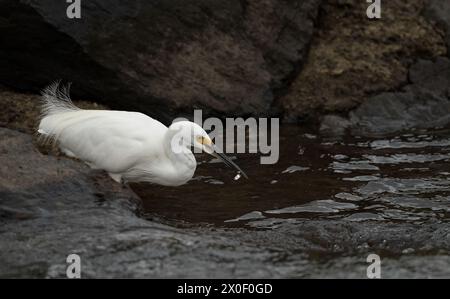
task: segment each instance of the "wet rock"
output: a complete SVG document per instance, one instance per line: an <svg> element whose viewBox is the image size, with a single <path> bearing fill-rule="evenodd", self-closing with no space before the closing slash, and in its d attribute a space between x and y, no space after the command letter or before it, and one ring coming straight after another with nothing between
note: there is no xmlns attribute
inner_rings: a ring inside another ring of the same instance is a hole
<svg viewBox="0 0 450 299"><path fill-rule="evenodd" d="M450 261L450 257L444 254L436 256L431 256L426 259L422 259L417 256L404 256L397 258L386 257L381 254L380 255L382 262L382 271L381 278L386 279L422 278L437 278L444 279L449 277L448 264ZM359 279L366 276L368 263L362 263L353 257L343 257L329 262L326 266L322 265L318 265L317 272L311 275L315 276L315 274L323 271L323 267L329 267L332 269L341 269L333 273L329 273L322 278L350 278ZM410 271L410 269L415 269L414 271ZM425 273L433 273L429 275Z"/></svg>
<svg viewBox="0 0 450 299"><path fill-rule="evenodd" d="M349 120L341 116L335 115L329 114L331 115L325 115L322 119L321 121L319 130L322 135L329 136L339 136L344 135L350 124Z"/></svg>
<svg viewBox="0 0 450 299"><path fill-rule="evenodd" d="M74 82L73 90L75 97L91 98L114 108L136 109L151 115L171 121L177 111L192 114L192 108L203 108L207 112L243 115L254 114L268 114L274 91L284 86L286 79L296 72L296 68L305 58L305 53L310 41L320 0L297 1L293 0L245 1L236 0L228 1L134 1L130 2L103 0L82 1L82 19L67 19L66 14L67 2L55 0L36 1L26 0L1 0L0 5L0 53L3 58L0 62L0 82L22 89L37 91L53 80L60 78Z"/></svg>
<svg viewBox="0 0 450 299"><path fill-rule="evenodd" d="M446 58L438 58L435 62L420 60L410 68L410 79L411 83L398 92L385 92L370 98L363 103L356 109L350 113L351 130L353 134L360 135L389 134L408 129L419 128L428 128L441 127L450 123L450 60Z"/></svg>
<svg viewBox="0 0 450 299"><path fill-rule="evenodd" d="M413 92L424 91L433 93L435 95L450 98L450 62L449 58L439 57L434 61L426 60L420 60L413 64L409 70L409 79L412 84L406 86L405 90Z"/></svg>
<svg viewBox="0 0 450 299"><path fill-rule="evenodd" d="M425 11L425 15L430 19L434 21L445 30L446 33L447 49L450 49L450 4L448 1L434 0L429 0L426 7ZM450 50L447 54L450 55Z"/></svg>
<svg viewBox="0 0 450 299"><path fill-rule="evenodd" d="M344 218L344 219L348 221L360 221L377 220L383 220L382 216L372 213L356 213Z"/></svg>
<svg viewBox="0 0 450 299"><path fill-rule="evenodd" d="M436 96L431 93L424 93L400 92L398 93L384 93L376 96L368 100L350 114L350 120L352 123L352 132L356 135L377 135L390 134L408 129L419 128L432 128L446 126L450 121L450 102L445 98Z"/></svg>
<svg viewBox="0 0 450 299"><path fill-rule="evenodd" d="M373 214L370 218L367 212L363 217L372 219L356 219L357 216L339 221L298 220L295 222L286 220L270 231L257 231L253 233L239 236L243 243L263 244L280 254L285 253L285 260L273 264L274 268L284 274L288 274L292 277L343 277L366 278L366 271L368 264L364 262L369 254L375 253L381 255L383 266L383 278L394 277L450 277L450 270L444 266L449 257L445 254L450 248L450 240L447 236L450 232L450 227L448 223L409 224L403 223L391 223L382 221L382 217ZM403 255L403 251L409 248L414 248L417 255ZM316 260L305 259L304 253L314 255ZM299 252L304 254L295 254ZM304 271L313 271L308 273Z"/></svg>

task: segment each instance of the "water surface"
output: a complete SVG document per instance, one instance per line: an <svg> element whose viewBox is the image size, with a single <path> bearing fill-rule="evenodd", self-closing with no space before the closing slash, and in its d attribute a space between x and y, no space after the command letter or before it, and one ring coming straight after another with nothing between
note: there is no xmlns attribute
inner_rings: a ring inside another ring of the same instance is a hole
<svg viewBox="0 0 450 299"><path fill-rule="evenodd" d="M258 154L238 154L235 161L248 173L249 179L234 180L235 172L212 158L203 155L196 158L199 163L194 179L187 184L176 188L139 184L131 185L142 199L146 217L179 225L203 225L256 228L275 228L285 221L294 222L299 219L344 219L348 221L399 221L416 223L448 221L450 212L450 130L414 131L387 138L373 138L345 137L340 140L326 138L293 126L283 126L280 131L280 161L273 165L261 165Z"/></svg>

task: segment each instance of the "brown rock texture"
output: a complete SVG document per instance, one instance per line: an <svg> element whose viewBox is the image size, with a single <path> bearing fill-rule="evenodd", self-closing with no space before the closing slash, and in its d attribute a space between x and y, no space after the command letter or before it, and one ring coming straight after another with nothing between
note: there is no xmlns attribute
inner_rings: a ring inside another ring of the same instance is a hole
<svg viewBox="0 0 450 299"><path fill-rule="evenodd" d="M23 132L34 134L38 125L41 112L40 103L40 96L36 94L15 92L7 88L0 86L0 127L6 127ZM79 107L85 109L106 109L106 107L90 101L75 101L75 104Z"/></svg>
<svg viewBox="0 0 450 299"><path fill-rule="evenodd" d="M419 58L433 58L446 55L445 34L441 26L437 26L423 16L423 10L428 5L426 1L420 0L404 1L400 0L382 1L382 19L368 19L366 12L368 5L366 1L352 0L328 0L321 7L319 25L306 62L298 77L294 80L286 95L280 98L278 103L284 111L285 121L295 121L306 118L311 119L314 115L333 112L345 112L355 107L374 94L399 88L408 82L408 67Z"/></svg>

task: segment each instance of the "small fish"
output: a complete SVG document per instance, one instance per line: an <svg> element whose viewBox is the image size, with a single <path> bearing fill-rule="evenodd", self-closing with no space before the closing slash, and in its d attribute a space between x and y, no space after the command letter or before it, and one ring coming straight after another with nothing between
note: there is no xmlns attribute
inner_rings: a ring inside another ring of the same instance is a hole
<svg viewBox="0 0 450 299"><path fill-rule="evenodd" d="M241 175L239 171L234 178L235 181L239 180L241 177Z"/></svg>

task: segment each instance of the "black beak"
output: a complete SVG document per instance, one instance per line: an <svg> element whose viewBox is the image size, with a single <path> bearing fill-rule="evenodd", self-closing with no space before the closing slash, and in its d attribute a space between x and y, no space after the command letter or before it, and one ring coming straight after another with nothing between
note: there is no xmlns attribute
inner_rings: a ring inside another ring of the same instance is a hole
<svg viewBox="0 0 450 299"><path fill-rule="evenodd" d="M248 177L242 169L236 164L227 156L225 154L214 151L213 155L223 161L228 167L232 167L234 168L247 179L248 179Z"/></svg>

